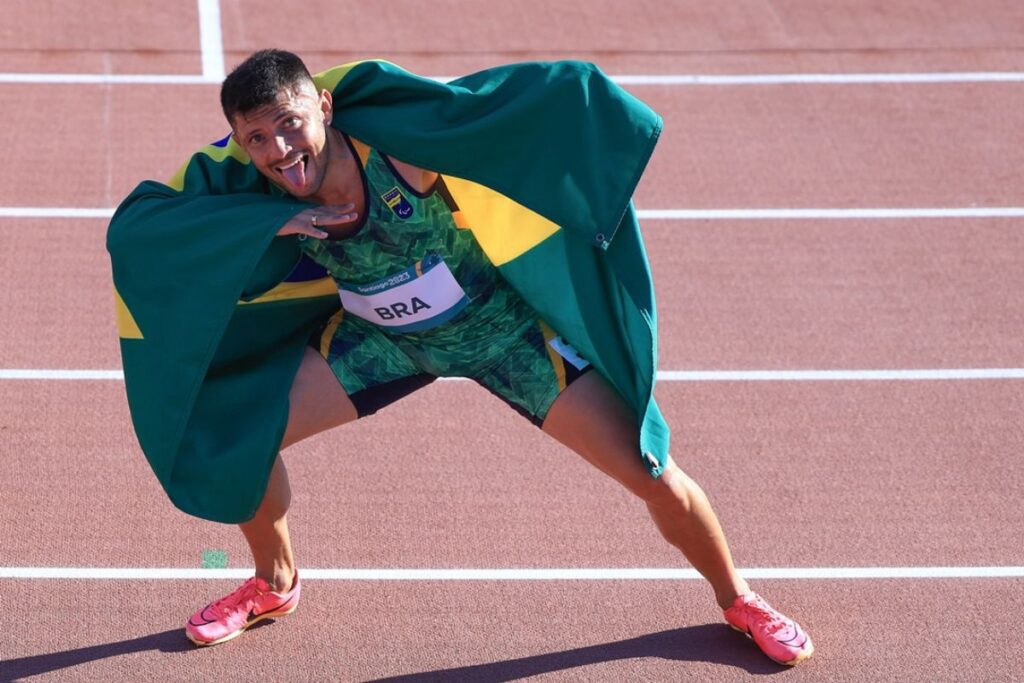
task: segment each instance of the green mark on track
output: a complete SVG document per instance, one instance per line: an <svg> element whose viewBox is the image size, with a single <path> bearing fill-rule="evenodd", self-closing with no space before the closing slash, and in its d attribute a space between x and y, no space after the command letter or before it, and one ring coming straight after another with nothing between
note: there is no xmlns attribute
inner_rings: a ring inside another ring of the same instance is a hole
<svg viewBox="0 0 1024 683"><path fill-rule="evenodd" d="M227 552L222 550L205 550L202 554L202 558L201 567L205 569L217 569L226 568L228 565Z"/></svg>

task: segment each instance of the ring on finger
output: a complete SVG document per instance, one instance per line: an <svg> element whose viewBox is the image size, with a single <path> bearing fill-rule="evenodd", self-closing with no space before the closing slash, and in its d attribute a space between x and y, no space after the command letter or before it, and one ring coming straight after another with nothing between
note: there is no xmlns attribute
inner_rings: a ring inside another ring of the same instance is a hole
<svg viewBox="0 0 1024 683"><path fill-rule="evenodd" d="M318 228L318 216L314 214L311 218L311 224L313 228Z"/></svg>

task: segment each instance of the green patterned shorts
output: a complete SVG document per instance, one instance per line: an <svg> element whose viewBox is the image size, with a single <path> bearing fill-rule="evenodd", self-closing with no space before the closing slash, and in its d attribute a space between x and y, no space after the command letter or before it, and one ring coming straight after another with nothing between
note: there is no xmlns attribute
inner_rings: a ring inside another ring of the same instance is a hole
<svg viewBox="0 0 1024 683"><path fill-rule="evenodd" d="M591 367L524 304L518 308L519 316L502 315L480 321L480 316L460 316L426 334L393 334L357 316L340 311L328 322L319 336L319 349L353 402L360 417L369 415L440 377L462 377L476 381L539 426L559 393Z"/></svg>

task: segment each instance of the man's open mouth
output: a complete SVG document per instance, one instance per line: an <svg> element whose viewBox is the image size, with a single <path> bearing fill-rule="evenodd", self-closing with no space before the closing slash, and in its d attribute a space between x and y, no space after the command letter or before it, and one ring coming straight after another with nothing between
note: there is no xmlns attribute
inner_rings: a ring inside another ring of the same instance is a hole
<svg viewBox="0 0 1024 683"><path fill-rule="evenodd" d="M305 185L306 177L306 171L309 159L309 154L302 154L275 168L287 180L289 184L295 187L301 187Z"/></svg>

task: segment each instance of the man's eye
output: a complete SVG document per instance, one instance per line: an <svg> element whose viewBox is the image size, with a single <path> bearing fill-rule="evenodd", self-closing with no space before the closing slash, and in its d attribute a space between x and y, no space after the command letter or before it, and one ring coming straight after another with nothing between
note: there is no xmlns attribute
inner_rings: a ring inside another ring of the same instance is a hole
<svg viewBox="0 0 1024 683"><path fill-rule="evenodd" d="M284 122L285 127L292 128L299 126L300 120L296 117L288 117Z"/></svg>
<svg viewBox="0 0 1024 683"><path fill-rule="evenodd" d="M258 144L262 142L264 138L261 134L257 134L249 137L249 144Z"/></svg>

